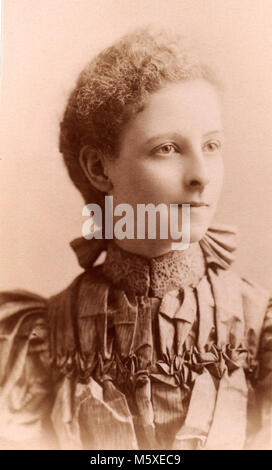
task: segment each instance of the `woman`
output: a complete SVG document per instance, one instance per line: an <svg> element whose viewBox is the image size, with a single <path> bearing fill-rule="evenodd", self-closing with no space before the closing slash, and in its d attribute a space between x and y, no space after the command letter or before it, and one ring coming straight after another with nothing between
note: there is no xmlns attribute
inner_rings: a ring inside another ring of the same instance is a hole
<svg viewBox="0 0 272 470"><path fill-rule="evenodd" d="M124 38L97 56L82 72L70 97L61 126L60 149L72 180L83 196L86 204L95 203L104 208L105 195L113 197L113 211L120 204L130 204L136 225L138 204L165 204L166 209L175 203L180 216L182 204L190 204L190 247L185 250L173 250L174 237L160 238L157 231L155 238L76 239L72 245L84 270L66 290L48 299L21 291L1 293L1 433L3 445L25 448L96 449L225 449L268 448L271 413L271 345L272 311L268 293L260 287L238 276L230 270L235 248L235 231L229 226L211 225L223 178L222 149L223 137L218 84L210 70L193 57L180 38L141 30ZM168 211L161 210L162 226L168 226ZM97 266L96 260L104 249L107 253L104 263Z"/></svg>

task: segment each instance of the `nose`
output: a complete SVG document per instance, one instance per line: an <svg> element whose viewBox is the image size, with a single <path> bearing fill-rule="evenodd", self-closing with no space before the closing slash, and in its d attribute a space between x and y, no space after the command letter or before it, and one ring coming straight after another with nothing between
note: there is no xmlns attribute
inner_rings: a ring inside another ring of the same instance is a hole
<svg viewBox="0 0 272 470"><path fill-rule="evenodd" d="M185 183L188 188L202 191L209 182L210 178L208 173L207 162L203 154L202 149L193 149L189 152L184 178L185 176Z"/></svg>

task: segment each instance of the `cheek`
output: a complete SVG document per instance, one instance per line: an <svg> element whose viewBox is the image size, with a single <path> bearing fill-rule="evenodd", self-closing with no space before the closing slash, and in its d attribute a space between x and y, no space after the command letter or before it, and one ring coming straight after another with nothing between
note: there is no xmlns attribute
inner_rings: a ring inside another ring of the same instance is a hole
<svg viewBox="0 0 272 470"><path fill-rule="evenodd" d="M222 184L223 186L224 174L224 163L222 158L221 160L221 164L219 166L217 175L218 187L218 191L221 192Z"/></svg>
<svg viewBox="0 0 272 470"><path fill-rule="evenodd" d="M210 186L213 190L215 197L220 195L221 190L222 186L224 177L224 166L222 158L220 158L212 168L210 174L211 179L210 180Z"/></svg>
<svg viewBox="0 0 272 470"><path fill-rule="evenodd" d="M134 164L125 169L120 172L119 177L116 174L113 195L116 199L116 201L122 199L122 202L129 202L132 204L138 203L161 202L161 199L165 193L167 193L169 186L169 179L165 176L165 172L158 168L154 168L154 165L148 165Z"/></svg>

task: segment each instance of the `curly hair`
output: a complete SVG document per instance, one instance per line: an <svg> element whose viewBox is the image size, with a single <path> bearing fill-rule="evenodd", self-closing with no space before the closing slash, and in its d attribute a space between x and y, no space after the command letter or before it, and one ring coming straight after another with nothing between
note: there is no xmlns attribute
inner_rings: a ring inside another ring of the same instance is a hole
<svg viewBox="0 0 272 470"><path fill-rule="evenodd" d="M144 28L122 37L119 41L96 56L85 68L80 74L75 87L70 96L60 127L60 134L59 149L62 154L71 179L80 192L87 203L94 202L102 202L102 193L93 188L80 166L79 157L80 150L84 145L88 145L94 150L102 153L108 158L117 158L120 135L125 125L142 109L149 95L159 89L168 82L176 82L193 79L202 78L217 85L217 78L207 65L202 64L185 44L184 38L178 35L164 31L154 32L149 28Z"/></svg>

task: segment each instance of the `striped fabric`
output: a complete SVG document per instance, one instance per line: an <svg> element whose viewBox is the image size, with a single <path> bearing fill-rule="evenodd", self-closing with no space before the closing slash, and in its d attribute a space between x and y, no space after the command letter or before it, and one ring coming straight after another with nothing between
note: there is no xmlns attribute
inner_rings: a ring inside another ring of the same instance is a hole
<svg viewBox="0 0 272 470"><path fill-rule="evenodd" d="M101 449L221 449L269 448L271 424L272 338L272 305L267 292L260 287L238 276L229 269L233 259L234 243L231 229L218 226L210 229L202 241L187 252L171 252L161 257L150 260L125 252L113 244L107 246L107 257L103 265L90 268L89 261L90 257L84 241L75 242L81 263L86 269L65 291L47 299L22 291L2 293L0 299L0 432L2 447L19 448Z"/></svg>

